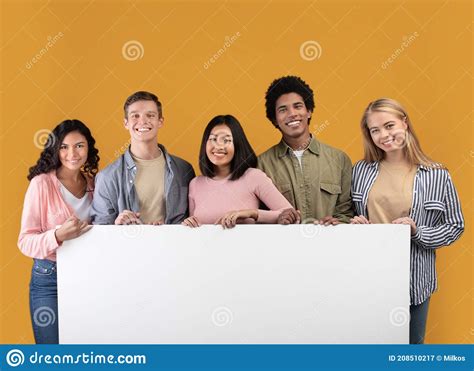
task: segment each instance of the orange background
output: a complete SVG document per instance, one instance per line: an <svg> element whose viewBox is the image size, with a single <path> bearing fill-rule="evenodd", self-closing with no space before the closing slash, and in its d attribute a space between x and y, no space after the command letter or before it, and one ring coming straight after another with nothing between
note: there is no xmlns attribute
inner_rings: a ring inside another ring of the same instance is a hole
<svg viewBox="0 0 474 371"><path fill-rule="evenodd" d="M472 343L474 332L472 320L472 171L474 163L474 148L472 144L472 77L473 15L471 1L300 1L156 2L90 0L86 1L1 1L1 182L0 343L32 343L33 339L28 308L28 286L32 260L21 254L16 245L28 168L36 162L40 151L36 146L44 129L51 129L65 118L79 118L91 128L97 142L103 167L115 159L128 140L128 132L123 129L122 107L126 96L137 90L150 90L158 95L164 106L165 125L159 134L159 140L172 153L187 159L197 168L198 147L204 126L214 115L231 113L241 121L256 152L260 153L280 139L279 132L265 119L264 94L272 79L287 74L297 74L309 83L315 92L316 107L311 129L321 140L346 151L354 162L363 156L358 120L369 101L386 95L401 101L409 112L426 153L449 168L460 195L467 227L460 241L438 252L439 292L432 297L427 328L427 343ZM307 41L316 41L320 47L314 55L301 54L300 46ZM122 50L125 44L134 40L139 42L138 59ZM233 36L234 40L212 64L208 62Z"/></svg>

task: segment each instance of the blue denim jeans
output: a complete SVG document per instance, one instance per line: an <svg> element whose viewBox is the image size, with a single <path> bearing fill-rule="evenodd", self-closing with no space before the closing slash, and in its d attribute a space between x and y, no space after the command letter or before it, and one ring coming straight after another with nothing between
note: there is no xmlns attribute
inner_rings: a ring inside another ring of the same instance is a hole
<svg viewBox="0 0 474 371"><path fill-rule="evenodd" d="M425 335L430 297L426 301L418 305L410 305L410 340L409 338L410 344L424 344L424 339Z"/></svg>
<svg viewBox="0 0 474 371"><path fill-rule="evenodd" d="M57 287L57 275L56 262L45 259L34 259L30 284L30 312L35 340L36 344L58 344L58 310Z"/></svg>

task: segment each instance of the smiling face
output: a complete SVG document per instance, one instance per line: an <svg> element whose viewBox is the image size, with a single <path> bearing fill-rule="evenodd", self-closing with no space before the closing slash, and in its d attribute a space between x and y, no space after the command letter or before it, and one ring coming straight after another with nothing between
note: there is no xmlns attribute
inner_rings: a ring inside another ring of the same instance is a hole
<svg viewBox="0 0 474 371"><path fill-rule="evenodd" d="M70 170L75 171L79 171L86 162L88 157L88 143L86 138L81 134L77 131L73 131L75 132L71 132L65 136L59 148L59 159L62 166Z"/></svg>
<svg viewBox="0 0 474 371"><path fill-rule="evenodd" d="M300 139L309 137L309 124L308 120L311 116L311 111L307 110L303 98L297 93L282 94L277 100L275 106L276 114L275 119L278 127L281 131L283 135L283 138Z"/></svg>
<svg viewBox="0 0 474 371"><path fill-rule="evenodd" d="M375 145L386 153L400 151L406 146L406 139L407 125L404 118L400 118L396 115L392 113L380 111L373 111L367 117L367 127L373 142Z"/></svg>
<svg viewBox="0 0 474 371"><path fill-rule="evenodd" d="M151 141L156 142L157 133L159 128L163 127L164 118L159 115L158 108L155 102L146 100L142 100L132 103L128 108L127 117L124 121L125 128L129 131L132 143L135 142L149 142Z"/></svg>
<svg viewBox="0 0 474 371"><path fill-rule="evenodd" d="M229 127L225 124L221 124L216 126L212 129L207 141L206 146L206 153L208 158L215 167L217 168L230 170L230 165L234 156L234 145L233 140L232 133Z"/></svg>

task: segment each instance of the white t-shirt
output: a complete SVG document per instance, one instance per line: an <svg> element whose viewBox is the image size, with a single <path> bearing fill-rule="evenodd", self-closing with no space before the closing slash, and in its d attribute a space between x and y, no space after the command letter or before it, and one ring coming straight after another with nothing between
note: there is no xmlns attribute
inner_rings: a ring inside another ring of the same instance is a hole
<svg viewBox="0 0 474 371"><path fill-rule="evenodd" d="M305 151L305 149L301 150L294 150L293 152L297 159L298 159L298 160L301 168L302 166L302 158Z"/></svg>
<svg viewBox="0 0 474 371"><path fill-rule="evenodd" d="M60 191L65 201L74 211L75 216L81 220L81 221L85 221L90 222L90 212L92 201L87 192L85 193L83 197L79 199L72 194L67 188L60 184Z"/></svg>

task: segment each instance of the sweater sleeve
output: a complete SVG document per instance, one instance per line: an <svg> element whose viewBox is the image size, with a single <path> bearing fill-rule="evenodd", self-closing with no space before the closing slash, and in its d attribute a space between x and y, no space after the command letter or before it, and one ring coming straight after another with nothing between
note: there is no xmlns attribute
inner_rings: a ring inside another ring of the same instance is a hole
<svg viewBox="0 0 474 371"><path fill-rule="evenodd" d="M196 180L195 179L197 178L195 178L189 183L188 202L189 212L189 216L194 216L195 208L195 200L194 196Z"/></svg>
<svg viewBox="0 0 474 371"><path fill-rule="evenodd" d="M18 246L23 254L30 257L40 259L44 259L53 253L59 246L55 236L55 229L51 229L44 231L41 227L41 219L47 214L47 210L44 210L47 204L46 195L43 188L48 187L38 177L34 177L31 181L26 193L25 197L21 223L21 228L18 240Z"/></svg>
<svg viewBox="0 0 474 371"><path fill-rule="evenodd" d="M277 189L270 178L261 170L255 169L253 172L253 180L255 183L255 194L261 202L262 201L270 210L266 210L258 209L258 215L257 222L260 223L272 224L276 223L281 212L285 209L292 208L292 206L284 196Z"/></svg>
<svg viewBox="0 0 474 371"><path fill-rule="evenodd" d="M422 247L428 249L432 249L451 244L460 237L464 230L464 220L458 196L456 190L449 174L448 173L446 181L446 191L444 197L444 211L440 222L435 226L418 225L416 233L412 237L413 241Z"/></svg>

